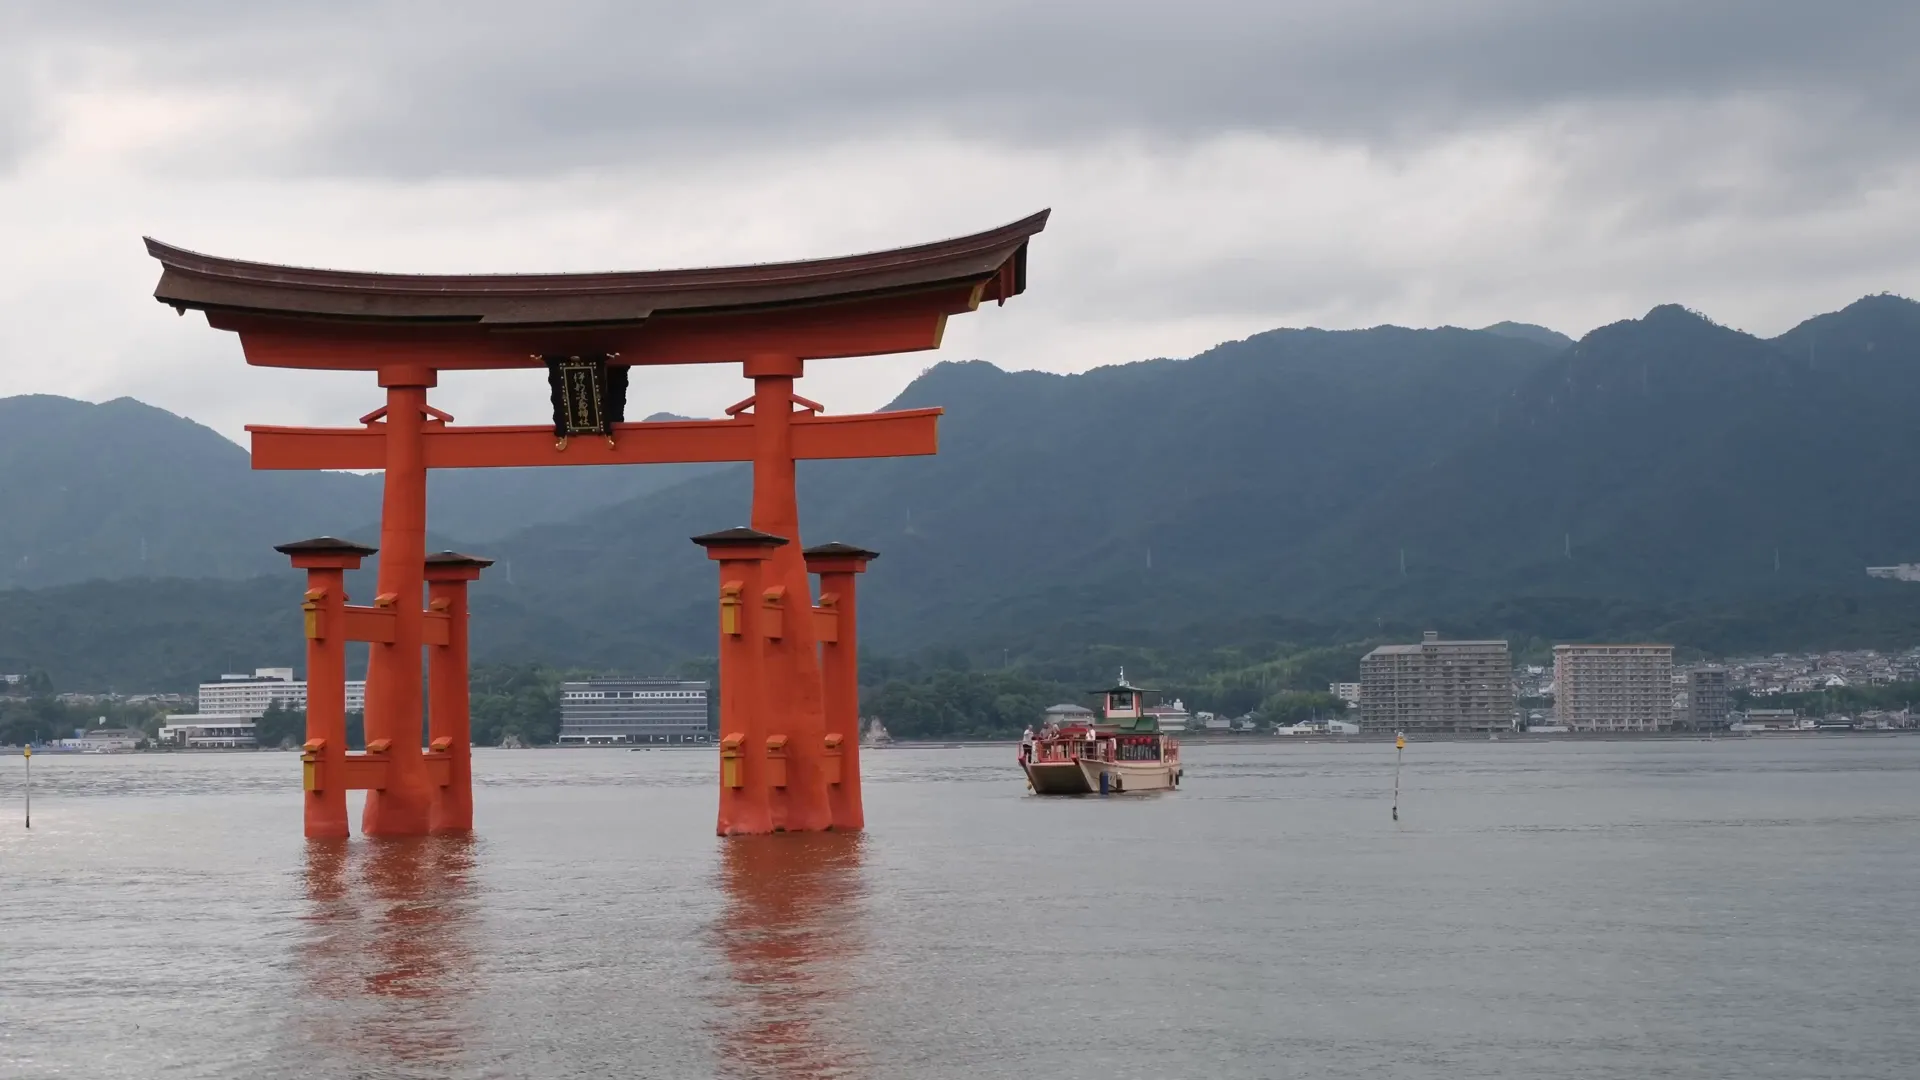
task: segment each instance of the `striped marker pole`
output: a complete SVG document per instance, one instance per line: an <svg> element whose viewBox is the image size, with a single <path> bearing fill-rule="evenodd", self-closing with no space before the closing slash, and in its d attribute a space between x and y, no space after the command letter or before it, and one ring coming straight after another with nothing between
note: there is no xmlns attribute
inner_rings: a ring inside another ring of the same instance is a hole
<svg viewBox="0 0 1920 1080"><path fill-rule="evenodd" d="M1406 743L1404 733L1397 733L1395 746L1396 750L1396 759L1394 776L1392 812L1392 819L1398 822L1398 799L1400 791L1400 781L1402 757Z"/></svg>

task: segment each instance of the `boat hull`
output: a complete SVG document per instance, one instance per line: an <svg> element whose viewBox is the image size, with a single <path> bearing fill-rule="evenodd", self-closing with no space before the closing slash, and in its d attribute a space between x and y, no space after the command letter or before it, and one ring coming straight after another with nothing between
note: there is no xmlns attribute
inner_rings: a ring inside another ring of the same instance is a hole
<svg viewBox="0 0 1920 1080"><path fill-rule="evenodd" d="M1024 766L1030 786L1036 795L1084 795L1096 791L1097 787L1091 785L1077 761L1029 763Z"/></svg>
<svg viewBox="0 0 1920 1080"><path fill-rule="evenodd" d="M1101 775L1107 777L1106 792L1112 794L1128 794L1171 789L1177 786L1180 767L1177 763L1153 762L1111 762L1081 760L1077 761L1030 763L1024 766L1032 790L1038 795L1083 795L1101 792Z"/></svg>
<svg viewBox="0 0 1920 1080"><path fill-rule="evenodd" d="M1115 794L1124 794L1173 789L1177 783L1178 765L1164 762L1124 762L1080 761L1079 765L1093 791L1100 791L1100 777L1103 772L1107 777L1107 792Z"/></svg>

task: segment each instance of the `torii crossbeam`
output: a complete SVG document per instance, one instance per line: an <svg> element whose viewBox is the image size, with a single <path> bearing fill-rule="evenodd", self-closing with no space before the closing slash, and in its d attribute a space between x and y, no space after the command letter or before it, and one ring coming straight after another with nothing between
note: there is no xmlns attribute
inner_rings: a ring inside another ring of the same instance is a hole
<svg viewBox="0 0 1920 1080"><path fill-rule="evenodd" d="M369 747L380 743L379 763L343 756L338 696L315 692L309 708L308 835L343 834L345 812L313 792L367 786L364 833L400 835L469 828L471 801L463 755L446 758L446 732L466 733L465 674L464 604L448 585L426 610L426 476L429 469L749 461L755 466L750 528L696 538L721 565L721 833L860 828L854 580L876 554L846 545L801 548L794 481L796 460L934 454L939 408L832 417L794 391L808 360L937 349L948 318L1025 291L1027 244L1047 223L1045 211L999 229L926 245L833 259L689 270L594 274L410 275L319 270L212 257L146 240L164 269L155 297L179 311L201 310L212 327L237 333L249 365L376 372L387 401L350 429L250 426L255 469L383 469L384 490L375 609L339 609L340 628L378 620L371 642L365 725ZM718 420L624 423L625 389L631 366L738 362L755 391ZM547 367L554 423L540 426L461 426L426 401L440 371ZM308 678L344 679L333 660L341 641L320 639L327 618L308 618L310 655L330 658ZM289 544L295 561L316 575L341 556ZM437 646L434 701L424 701L420 657ZM419 722L431 703L435 749L423 752ZM458 573L472 580L487 560L459 555ZM819 606L812 604L809 565L825 583ZM321 606L345 604L316 585Z"/></svg>

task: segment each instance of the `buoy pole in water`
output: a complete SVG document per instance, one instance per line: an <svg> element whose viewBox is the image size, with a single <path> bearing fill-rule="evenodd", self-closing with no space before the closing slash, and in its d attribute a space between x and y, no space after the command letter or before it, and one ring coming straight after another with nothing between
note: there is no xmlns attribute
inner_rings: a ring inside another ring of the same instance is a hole
<svg viewBox="0 0 1920 1080"><path fill-rule="evenodd" d="M25 790L25 826L29 831L31 828L31 761L32 753L30 745L23 746L23 757L26 771Z"/></svg>
<svg viewBox="0 0 1920 1080"><path fill-rule="evenodd" d="M1396 733L1396 740L1395 744L1396 756L1394 775L1392 811L1392 819L1398 822L1398 798L1400 791L1400 780L1402 756L1406 744L1404 733Z"/></svg>

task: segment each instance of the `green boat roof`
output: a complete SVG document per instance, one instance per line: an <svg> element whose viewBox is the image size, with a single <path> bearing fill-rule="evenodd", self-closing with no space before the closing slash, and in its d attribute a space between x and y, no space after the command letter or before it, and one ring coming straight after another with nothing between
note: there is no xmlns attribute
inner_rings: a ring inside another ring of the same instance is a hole
<svg viewBox="0 0 1920 1080"><path fill-rule="evenodd" d="M1096 730L1138 734L1160 733L1157 718L1148 715L1136 718L1109 719L1104 718L1094 725Z"/></svg>

